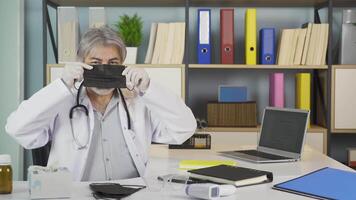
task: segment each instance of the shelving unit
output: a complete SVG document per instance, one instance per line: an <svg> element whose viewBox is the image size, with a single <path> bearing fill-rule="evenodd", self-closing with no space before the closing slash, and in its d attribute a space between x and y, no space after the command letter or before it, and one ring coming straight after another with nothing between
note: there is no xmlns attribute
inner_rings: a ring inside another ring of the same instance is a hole
<svg viewBox="0 0 356 200"><path fill-rule="evenodd" d="M52 24L49 20L48 9L48 5L55 9L59 6L74 6L85 7L94 6L117 7L133 7L137 6L142 7L184 7L185 11L186 32L186 36L189 36L189 15L190 8L197 7L276 7L275 9L282 7L304 7L313 8L314 12L314 22L320 22L318 11L323 8L327 8L327 23L329 23L329 35L327 61L327 65L317 66L256 65L234 64L230 65L214 64L204 65L189 63L191 54L189 53L196 50L190 48L191 38L186 37L185 44L184 64L178 65L155 65L139 64L133 65L137 67L154 68L179 67L184 69L185 93L185 100L189 104L189 85L189 73L193 71L211 69L248 70L252 69L258 72L268 70L281 70L301 72L306 71L312 73L314 89L319 91L323 98L325 96L326 102L320 107L324 107L323 112L326 123L326 128L316 125L312 125L308 132L321 132L326 134L325 141L327 144L326 151L330 156L330 140L332 131L331 126L331 104L332 100L331 89L331 81L333 58L333 43L334 39L332 34L333 26L332 22L333 18L333 8L338 7L356 5L356 0L154 0L150 1L142 0L102 0L98 1L90 0L43 0L43 35L47 36L47 26L55 57L57 57L57 47L55 41L55 34L52 28ZM258 131L259 127L251 128L221 128L211 127L205 130L209 132L254 132ZM44 69L46 69L47 61L47 37L43 37L43 41ZM326 94L322 92L321 82L318 77L321 73L326 73ZM314 105L318 104L315 96L312 100ZM44 84L47 75L45 70L44 74ZM315 107L311 112L316 113ZM315 116L313 121L316 121Z"/></svg>
<svg viewBox="0 0 356 200"><path fill-rule="evenodd" d="M263 70L267 69L280 70L286 70L290 69L297 70L304 70L319 69L323 69L327 70L329 66L325 65L318 66L292 65L253 65L233 64L211 64L207 65L199 64L189 64L188 68L193 69L247 69L245 70L252 69L258 69Z"/></svg>

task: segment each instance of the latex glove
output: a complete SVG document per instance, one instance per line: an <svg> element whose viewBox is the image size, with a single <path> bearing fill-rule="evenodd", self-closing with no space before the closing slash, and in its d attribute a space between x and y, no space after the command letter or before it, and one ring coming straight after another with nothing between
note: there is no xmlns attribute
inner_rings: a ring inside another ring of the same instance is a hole
<svg viewBox="0 0 356 200"><path fill-rule="evenodd" d="M83 79L83 78L84 69L89 69L90 71L93 67L84 63L78 62L63 62L63 64L65 64L63 72L61 77L62 79L69 88L72 88L74 85L75 81L82 81Z"/></svg>
<svg viewBox="0 0 356 200"><path fill-rule="evenodd" d="M128 66L123 72L122 75L126 76L126 85L129 90L133 90L133 89L141 94L141 95L145 93L145 92L148 88L149 87L150 79L147 73L143 68L137 68Z"/></svg>

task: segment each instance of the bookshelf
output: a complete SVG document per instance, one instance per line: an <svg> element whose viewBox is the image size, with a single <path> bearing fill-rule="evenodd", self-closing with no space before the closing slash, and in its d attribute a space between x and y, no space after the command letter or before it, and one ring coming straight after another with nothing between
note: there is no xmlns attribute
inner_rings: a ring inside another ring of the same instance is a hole
<svg viewBox="0 0 356 200"><path fill-rule="evenodd" d="M183 81L184 79L184 94L186 102L189 103L190 94L189 93L190 82L189 80L190 72L198 73L200 69L204 73L205 69L212 69L217 70L221 69L238 70L254 70L254 73L259 73L268 70L283 70L287 72L301 72L306 71L312 73L312 77L319 77L320 74L324 74L326 78L326 84L325 82L326 91L323 95L326 101L325 105L324 117L326 122L325 127L318 125L312 125L309 131L325 133L327 144L327 152L330 153L330 138L333 131L331 127L332 108L330 102L332 102L331 85L333 56L333 48L332 44L334 40L332 34L329 34L327 61L327 65L315 66L261 65L254 65L234 64L230 65L216 64L202 65L193 63L190 59L194 50L190 44L194 42L191 37L189 24L191 20L190 12L192 8L201 7L234 7L238 8L249 7L266 7L275 9L284 8L310 8L314 10L314 21L318 21L318 11L321 9L327 9L327 22L330 24L328 33L332 33L333 28L332 21L334 7L351 6L356 6L356 0L154 0L150 1L142 0L102 0L98 1L88 0L43 0L43 33L46 37L43 38L43 61L45 70L47 66L47 34L49 33L50 40L54 51L55 57L57 56L57 50L55 37L56 33L53 31L52 24L56 23L49 20L48 10L48 6L57 9L58 6L69 6L88 7L93 6L116 7L181 7L185 9L186 35L185 48L183 64L178 65L162 64L157 65L145 64L135 64L134 67L153 68L181 68L184 72ZM206 130L213 132L224 132L228 133L235 132L256 132L259 128L223 128L211 127ZM313 80L313 89L322 90L321 88L316 89L320 83L318 80ZM44 83L46 83L47 71L43 73ZM314 104L318 103L316 99L313 99Z"/></svg>
<svg viewBox="0 0 356 200"><path fill-rule="evenodd" d="M257 69L264 70L268 69L279 70L286 70L290 69L295 70L303 70L322 69L328 69L327 65L316 66L296 65L253 65L233 64L211 64L207 65L197 64L189 64L189 68L194 69L247 69L245 70L253 69Z"/></svg>

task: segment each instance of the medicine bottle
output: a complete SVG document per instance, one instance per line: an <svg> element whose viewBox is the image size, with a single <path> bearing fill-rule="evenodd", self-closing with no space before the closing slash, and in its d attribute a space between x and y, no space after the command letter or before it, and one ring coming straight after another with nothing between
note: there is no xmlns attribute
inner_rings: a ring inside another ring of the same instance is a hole
<svg viewBox="0 0 356 200"><path fill-rule="evenodd" d="M12 174L11 159L10 155L4 154L2 155L0 155L0 194L8 194L12 192Z"/></svg>

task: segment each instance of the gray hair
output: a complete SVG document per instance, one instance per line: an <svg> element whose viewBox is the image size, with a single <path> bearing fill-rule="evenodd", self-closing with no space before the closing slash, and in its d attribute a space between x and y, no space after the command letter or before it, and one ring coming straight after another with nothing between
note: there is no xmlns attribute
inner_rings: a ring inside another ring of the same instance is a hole
<svg viewBox="0 0 356 200"><path fill-rule="evenodd" d="M77 60L81 62L83 62L86 56L90 53L92 49L99 45L103 45L104 46L109 45L113 45L118 49L120 56L121 62L125 61L126 55L126 47L123 41L114 30L107 26L102 26L104 27L96 28L91 28L86 32L84 33L80 42L79 45L77 53Z"/></svg>

